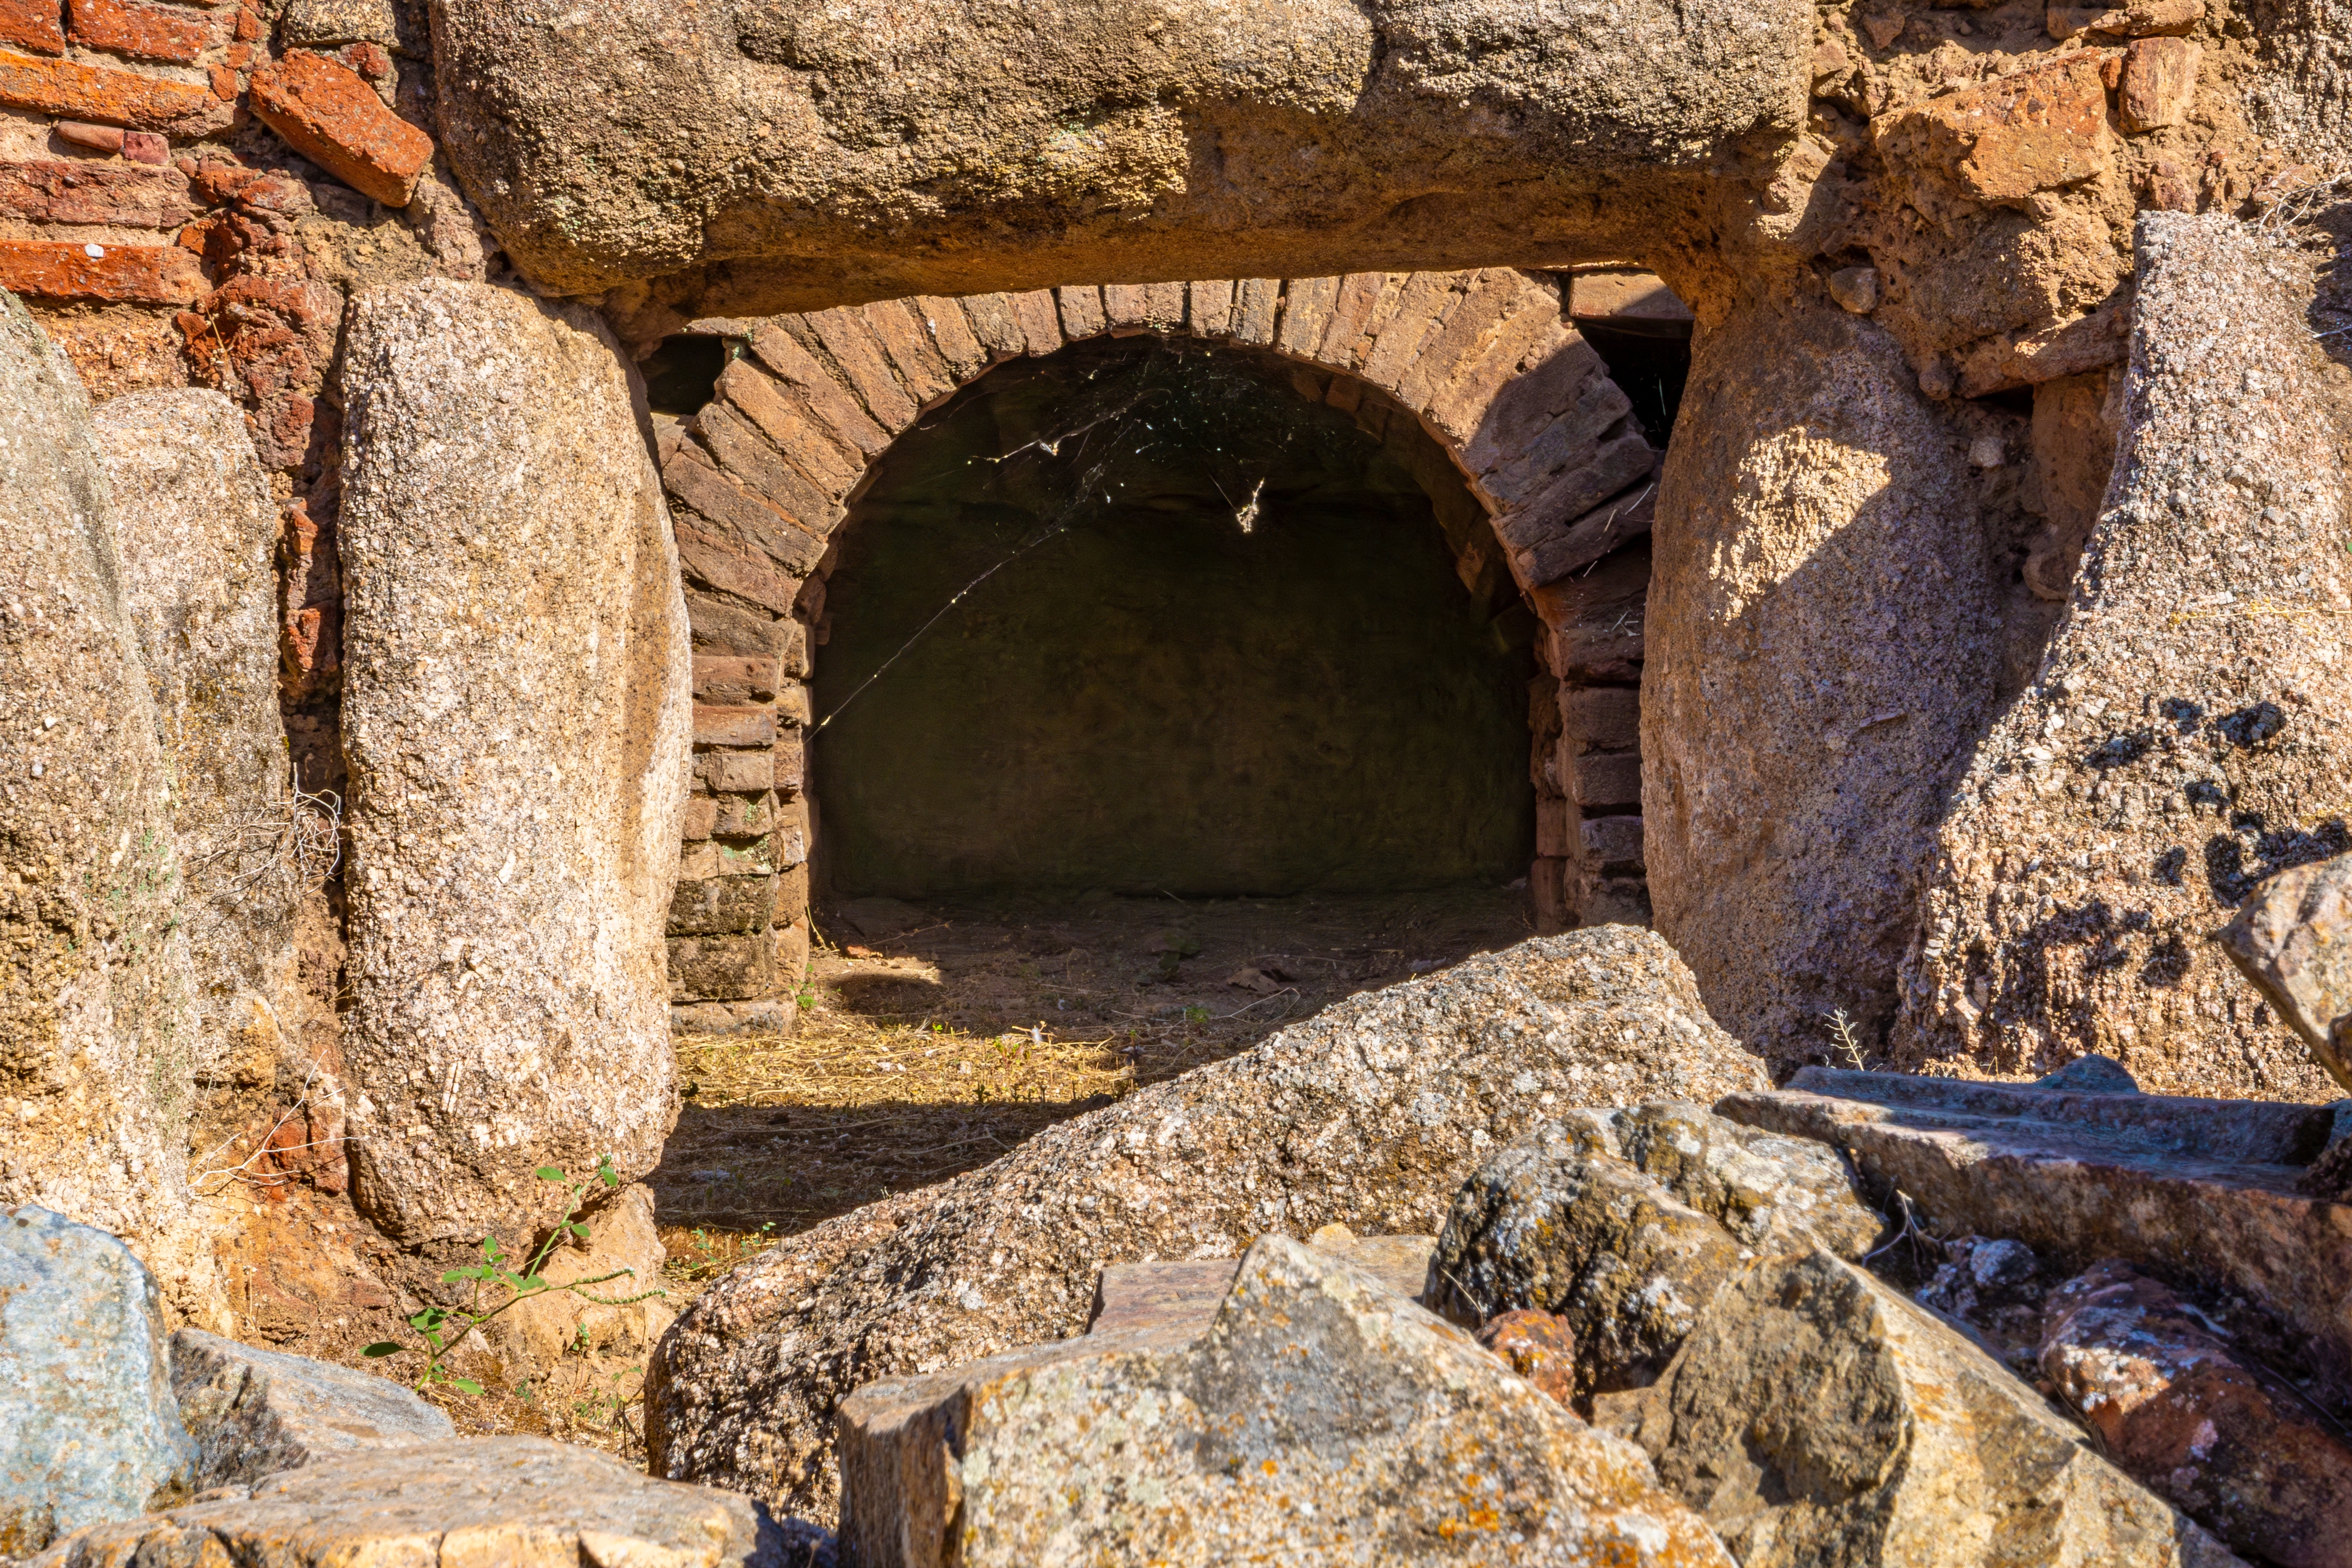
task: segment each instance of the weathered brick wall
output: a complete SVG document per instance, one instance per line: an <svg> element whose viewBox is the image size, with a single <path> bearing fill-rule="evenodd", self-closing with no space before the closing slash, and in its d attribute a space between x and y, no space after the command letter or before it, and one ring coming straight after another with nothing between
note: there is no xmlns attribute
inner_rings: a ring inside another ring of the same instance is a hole
<svg viewBox="0 0 2352 1568"><path fill-rule="evenodd" d="M1659 455L1596 355L1570 323L1559 279L1543 273L1486 270L1072 288L952 299L926 297L756 321L701 324L747 342L702 412L663 431L662 462L676 523L697 652L696 791L671 925L672 980L682 1022L703 1027L785 1022L806 961L808 817L803 773L811 656L824 642L831 539L875 458L919 416L997 363L1105 333L1185 333L1284 356L1300 395L1347 410L1409 462L1436 466L1423 479L1472 590L1507 572L1544 622L1544 674L1530 692L1540 843L1530 879L1544 922L1643 918L1637 762L1623 713L1637 699L1651 482Z"/></svg>
<svg viewBox="0 0 2352 1568"><path fill-rule="evenodd" d="M202 384L239 403L285 514L280 559L289 718L333 691L340 591L332 563L339 430L328 380L347 295L377 275L400 279L425 268L481 275L481 256L429 231L460 201L436 183L424 210L387 214L416 203L435 152L422 121L430 66L422 58L421 8L301 0L239 0L209 5L159 0L0 0L0 104L21 112L0 127L0 286L25 298L99 399L145 387ZM332 714L298 731L296 751L331 759ZM350 243L365 231L382 231L372 246Z"/></svg>

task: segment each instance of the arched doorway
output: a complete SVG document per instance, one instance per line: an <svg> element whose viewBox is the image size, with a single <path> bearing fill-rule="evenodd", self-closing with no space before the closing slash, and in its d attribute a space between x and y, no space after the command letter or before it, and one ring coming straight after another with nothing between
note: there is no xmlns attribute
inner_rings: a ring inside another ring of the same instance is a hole
<svg viewBox="0 0 2352 1568"><path fill-rule="evenodd" d="M1389 423L1392 449L1349 412L1305 400L1274 356L1225 345L1149 336L1098 339L996 368L903 434L880 460L841 529L814 679L808 793L817 813L816 885L836 900L946 898L1006 892L1207 900L1502 885L1523 876L1535 846L1526 704L1536 624L1503 575L1451 548L1430 490L1465 539L1485 521L1459 479L1411 420Z"/></svg>
<svg viewBox="0 0 2352 1568"><path fill-rule="evenodd" d="M1569 321L1562 278L1507 268L1472 271L1075 288L950 300L927 297L760 321L698 324L731 344L710 405L664 428L662 452L697 641L697 783L672 928L672 980L688 1023L703 1027L773 1021L775 1002L796 988L808 944L807 683L828 628L828 577L843 553L835 531L899 435L994 365L1107 336L1187 337L1279 356L1305 401L1415 427L1485 526L1450 527L1463 582L1509 576L1535 615L1538 672L1529 694L1536 852L1527 871L1539 920L1557 927L1594 910L1638 911L1638 762L1618 703L1581 694L1629 690L1639 671L1647 508L1657 454L1604 364ZM1571 729L1587 710L1605 742L1596 751Z"/></svg>

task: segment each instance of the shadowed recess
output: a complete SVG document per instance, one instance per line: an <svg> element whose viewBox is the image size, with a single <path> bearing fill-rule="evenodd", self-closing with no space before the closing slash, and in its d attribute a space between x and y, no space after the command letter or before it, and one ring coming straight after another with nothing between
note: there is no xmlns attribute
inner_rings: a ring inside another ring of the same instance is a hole
<svg viewBox="0 0 2352 1568"><path fill-rule="evenodd" d="M1192 896L1381 890L1512 879L1533 847L1525 714L1528 620L1516 605L1474 603L1432 507L1403 462L1339 411L1303 400L1277 365L1242 352L1132 340L1083 346L988 375L896 443L854 510L828 592L829 638L818 664L813 756L821 875L837 894L916 897L1007 887Z"/></svg>

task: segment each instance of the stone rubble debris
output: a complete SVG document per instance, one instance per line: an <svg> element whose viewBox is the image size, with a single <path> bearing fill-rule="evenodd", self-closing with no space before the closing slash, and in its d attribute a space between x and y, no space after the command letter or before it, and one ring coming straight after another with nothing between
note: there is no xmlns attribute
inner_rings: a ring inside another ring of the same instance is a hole
<svg viewBox="0 0 2352 1568"><path fill-rule="evenodd" d="M1306 1232L1334 1222L1370 1235L1434 1232L1454 1188L1506 1141L1567 1106L1668 1098L1699 1101L1764 1086L1761 1063L1714 1026L1673 950L1648 931L1608 926L1529 941L1426 977L1350 997L1240 1055L1150 1087L1040 1133L992 1164L940 1185L868 1205L767 1250L695 1300L657 1347L647 1383L648 1440L656 1472L735 1487L813 1518L831 1508L833 1415L844 1397L875 1377L907 1376L1077 1333L1086 1325L1102 1269L1115 1263L1232 1258L1273 1227Z"/></svg>
<svg viewBox="0 0 2352 1568"><path fill-rule="evenodd" d="M1721 1117L1844 1151L1873 1194L1900 1193L1936 1233L2014 1239L2061 1268L2116 1257L2173 1278L2222 1279L2307 1342L2316 1369L2336 1384L2352 1375L2352 1327L2341 1314L2339 1280L2352 1276L2352 1241L2337 1225L2338 1208L2298 1192L2297 1180L2327 1143L2336 1125L2334 1106L2063 1090L2048 1087L1804 1068L1779 1091L1733 1093L1716 1105Z"/></svg>
<svg viewBox="0 0 2352 1568"><path fill-rule="evenodd" d="M352 1563L475 1565L488 1568L803 1568L821 1561L822 1534L777 1521L737 1494L652 1479L607 1455L537 1437L509 1436L434 1442L340 1459L209 1492L205 1499L139 1518L92 1526L61 1541L34 1562L35 1568L128 1568L133 1563L227 1561L272 1568L346 1568Z"/></svg>
<svg viewBox="0 0 2352 1568"><path fill-rule="evenodd" d="M1731 1563L1696 1517L1658 1489L1638 1449L1594 1431L1454 1328L1330 1253L1272 1236L1252 1247L1211 1325L1087 1335L917 1377L876 1381L842 1407L842 1553L862 1568L1024 1568L1048 1562L1489 1563L1589 1561L1661 1568Z"/></svg>
<svg viewBox="0 0 2352 1568"><path fill-rule="evenodd" d="M1976 1568L1993 1563L2097 1563L2103 1568L2219 1568L2240 1561L2205 1531L2106 1460L2030 1387L1958 1332L1856 1264L1822 1249L1758 1262L1722 1293L1643 1404L1638 1436L1666 1487L1704 1514L1744 1568Z"/></svg>
<svg viewBox="0 0 2352 1568"><path fill-rule="evenodd" d="M1579 1394L1616 1392L1653 1382L1725 1285L1759 1256L1822 1245L1857 1260L1875 1246L1887 1227L1881 1215L1863 1200L1842 1157L1816 1142L1756 1131L1685 1103L1652 1102L1629 1110L1577 1109L1523 1135L1482 1165L1456 1194L1432 1265L1440 1303L1475 1322L1522 1308L1560 1314L1573 1337Z"/></svg>
<svg viewBox="0 0 2352 1568"><path fill-rule="evenodd" d="M2059 1287L2050 1297L2039 1366L2061 1400L2099 1433L2106 1457L2238 1549L2290 1568L2344 1568L2352 1563L2352 1454L2342 1425L2315 1412L2307 1398L2236 1350L2208 1317L2158 1281L2123 1263L2109 1260Z"/></svg>

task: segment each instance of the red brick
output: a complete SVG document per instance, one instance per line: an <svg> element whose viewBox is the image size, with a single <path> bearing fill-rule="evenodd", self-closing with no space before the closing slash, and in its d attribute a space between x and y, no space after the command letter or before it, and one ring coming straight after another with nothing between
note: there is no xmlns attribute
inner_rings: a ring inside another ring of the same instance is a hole
<svg viewBox="0 0 2352 1568"><path fill-rule="evenodd" d="M427 133L395 116L356 72L320 55L295 50L275 65L256 72L250 81L250 103L255 112L297 151L358 191L391 207L406 206L435 148Z"/></svg>
<svg viewBox="0 0 2352 1568"><path fill-rule="evenodd" d="M766 705L710 705L696 703L693 708L693 742L699 745L739 746L768 746L775 740L775 710Z"/></svg>
<svg viewBox="0 0 2352 1568"><path fill-rule="evenodd" d="M168 140L153 132L131 131L123 132L121 151L123 156L136 163L159 168L169 166L171 160Z"/></svg>
<svg viewBox="0 0 2352 1568"><path fill-rule="evenodd" d="M238 42L257 42L263 36L263 25L257 12L247 6L240 6L234 23L234 37Z"/></svg>
<svg viewBox="0 0 2352 1568"><path fill-rule="evenodd" d="M710 751L697 754L693 760L693 774L698 781L719 793L764 793L775 785L774 759L770 752ZM715 824L717 808L713 807L713 820Z"/></svg>
<svg viewBox="0 0 2352 1568"><path fill-rule="evenodd" d="M103 49L137 58L183 64L193 63L218 41L222 27L213 17L180 7L145 5L136 0L68 0L73 42L90 47Z"/></svg>
<svg viewBox="0 0 2352 1568"><path fill-rule="evenodd" d="M229 116L228 106L205 89L187 83L62 60L40 59L0 49L0 104L112 125L195 134L226 125Z"/></svg>
<svg viewBox="0 0 2352 1568"><path fill-rule="evenodd" d="M1565 931L1573 924L1573 917L1566 903L1567 861L1557 858L1539 858L1530 864L1528 881L1538 932L1546 934Z"/></svg>
<svg viewBox="0 0 2352 1568"><path fill-rule="evenodd" d="M723 704L743 704L772 700L779 687L779 660L774 657L719 656L697 654L692 657L692 692L697 700Z"/></svg>
<svg viewBox="0 0 2352 1568"><path fill-rule="evenodd" d="M1570 803L1564 799L1546 796L1536 801L1536 848L1539 858L1564 858L1575 853L1576 842L1572 832Z"/></svg>
<svg viewBox="0 0 2352 1568"><path fill-rule="evenodd" d="M78 243L0 240L0 288L38 298L173 304L188 304L207 292L208 284L194 256L176 246L87 246ZM98 258L88 255L92 248L102 252Z"/></svg>
<svg viewBox="0 0 2352 1568"><path fill-rule="evenodd" d="M700 520L682 510L674 515L675 532L681 561L687 572L716 590L737 595L781 615L790 615L802 586L801 581L779 572L763 555L756 559L735 546L709 525L695 526Z"/></svg>
<svg viewBox="0 0 2352 1568"><path fill-rule="evenodd" d="M1621 815L1584 819L1580 826L1585 861L1606 871L1630 871L1641 869L1643 862L1643 819L1639 816Z"/></svg>
<svg viewBox="0 0 2352 1568"><path fill-rule="evenodd" d="M61 54L65 47L59 0L0 0L0 42L50 54Z"/></svg>
<svg viewBox="0 0 2352 1568"><path fill-rule="evenodd" d="M1586 752L1563 760L1564 784L1568 784L1577 805L1583 808L1639 807L1641 803L1642 759L1637 752Z"/></svg>
<svg viewBox="0 0 2352 1568"><path fill-rule="evenodd" d="M54 127L55 133L61 140L72 144L108 153L117 153L123 150L126 133L119 127L100 125L76 121L62 121Z"/></svg>
<svg viewBox="0 0 2352 1568"><path fill-rule="evenodd" d="M42 222L175 228L194 216L187 178L175 170L72 159L41 159L0 164L0 216Z"/></svg>

